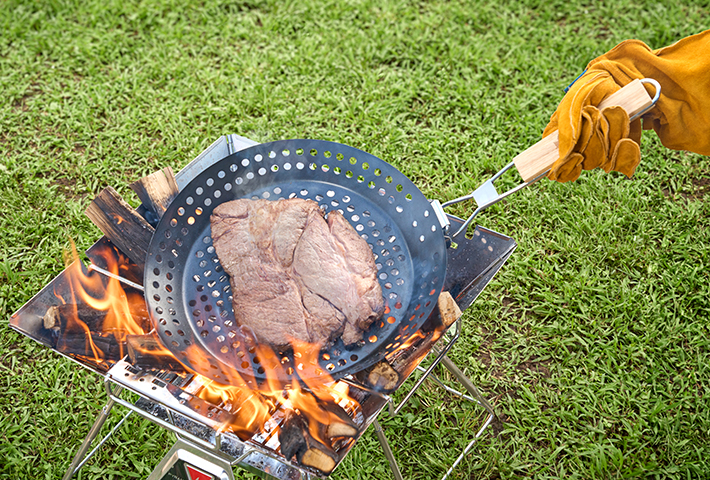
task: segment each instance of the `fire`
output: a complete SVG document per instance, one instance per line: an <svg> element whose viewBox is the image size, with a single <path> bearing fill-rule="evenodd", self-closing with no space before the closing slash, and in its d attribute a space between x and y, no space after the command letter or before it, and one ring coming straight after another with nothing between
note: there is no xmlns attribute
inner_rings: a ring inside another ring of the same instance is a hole
<svg viewBox="0 0 710 480"><path fill-rule="evenodd" d="M107 354L97 347L94 332L81 317L78 306L85 305L97 312L102 312L100 331L101 337L113 336L121 357L125 355L125 341L127 335L146 334L145 330L134 316L133 312L144 310L144 301L141 295L133 294L129 296L115 277L119 277L119 265L117 257L108 246L101 253L107 265L107 270L114 276L108 277L92 271L85 273L73 243L71 251L67 256L68 264L66 274L70 291L68 296L55 291L55 295L61 303L68 306L73 314L64 316L67 323L65 330L70 331L82 330L85 336L87 345L86 356L95 363L102 364L107 358Z"/></svg>
<svg viewBox="0 0 710 480"><path fill-rule="evenodd" d="M396 357L399 352L408 350L411 346L415 344L421 340L425 339L427 335L420 330L418 330L413 334L408 337L402 344L387 355L386 358L388 360L392 360L392 358ZM438 339L440 335L444 332L444 329L438 329L434 331L435 338Z"/></svg>
<svg viewBox="0 0 710 480"><path fill-rule="evenodd" d="M292 341L294 353L292 364L269 347L255 343L241 346L242 354L252 353L259 358L259 364L264 370L266 380L257 384L252 378L245 378L235 369L223 369L227 376L222 385L195 373L195 381L198 389L194 395L229 412L232 416L228 424L220 426L220 430L232 431L245 441L257 435L277 431L279 427L275 418L283 418L285 412L292 410L306 416L310 435L326 446L332 442L324 436L323 427L342 420L335 411L352 418L360 411L359 403L348 395L349 386L342 382L337 382L320 368L318 360L320 345ZM135 292L127 293L118 279L133 267L117 251L108 246L99 252L106 266L107 274L84 269L72 243L71 261L66 271L71 293L67 296L55 291L57 298L72 312L66 319L66 329L80 331L86 339L86 358L98 364L106 364L126 356L126 339L128 335L147 335L152 332L143 295ZM85 305L100 313L101 323L99 331L95 331L82 319L79 310L79 305ZM112 359L96 344L99 338L104 339L114 337L121 355ZM160 342L147 348L131 343L132 347L145 354L175 358ZM185 347L184 352L195 366L208 362L192 345ZM287 384L283 384L284 377L293 379Z"/></svg>
<svg viewBox="0 0 710 480"><path fill-rule="evenodd" d="M348 415L358 412L360 407L357 401L348 396L349 386L343 382L335 381L320 369L317 361L321 345L304 343L292 340L297 368L285 367L271 348L261 345L254 346L256 355L265 367L266 381L255 386L234 371L229 372L228 386L204 379L204 385L197 395L201 398L215 404L222 404L224 408L235 415L234 421L227 427L243 438L246 433L247 438L257 433L266 433L264 427L277 410L292 410L297 411L309 418L308 427L311 436L324 444L328 444L330 439L324 438L322 426L341 421L333 410L339 408ZM281 378L296 372L291 383L283 385ZM308 373L299 381L298 372ZM319 378L311 374L314 370Z"/></svg>

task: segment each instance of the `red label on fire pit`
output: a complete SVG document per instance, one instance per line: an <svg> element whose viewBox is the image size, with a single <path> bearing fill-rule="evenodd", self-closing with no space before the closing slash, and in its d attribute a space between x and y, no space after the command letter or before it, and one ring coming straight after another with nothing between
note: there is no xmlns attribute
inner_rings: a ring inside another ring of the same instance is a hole
<svg viewBox="0 0 710 480"><path fill-rule="evenodd" d="M213 480L215 477L207 473L201 471L192 466L185 464L189 480Z"/></svg>

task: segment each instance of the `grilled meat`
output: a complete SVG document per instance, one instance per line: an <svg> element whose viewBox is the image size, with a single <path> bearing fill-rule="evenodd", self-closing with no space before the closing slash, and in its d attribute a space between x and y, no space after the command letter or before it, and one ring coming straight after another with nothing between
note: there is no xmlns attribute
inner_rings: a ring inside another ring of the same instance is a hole
<svg viewBox="0 0 710 480"><path fill-rule="evenodd" d="M340 337L346 345L358 342L371 323L383 314L384 302L371 249L339 212L331 211L325 219L317 203L310 200L294 199L273 201L241 199L225 203L215 208L211 217L212 238L220 262L230 278L235 316L238 323L251 329L258 340L279 347L288 345L292 339L312 343L326 344Z"/></svg>

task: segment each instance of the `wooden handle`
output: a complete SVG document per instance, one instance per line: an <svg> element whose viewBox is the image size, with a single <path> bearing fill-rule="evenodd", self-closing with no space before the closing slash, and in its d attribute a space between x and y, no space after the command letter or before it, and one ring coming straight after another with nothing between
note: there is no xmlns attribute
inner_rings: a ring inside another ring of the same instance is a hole
<svg viewBox="0 0 710 480"><path fill-rule="evenodd" d="M555 131L514 158L514 163L519 173L525 182L532 180L546 171L559 159L559 132ZM599 110L611 106L622 106L631 117L649 107L653 102L642 83L638 80L634 80L620 90L603 100L598 106Z"/></svg>

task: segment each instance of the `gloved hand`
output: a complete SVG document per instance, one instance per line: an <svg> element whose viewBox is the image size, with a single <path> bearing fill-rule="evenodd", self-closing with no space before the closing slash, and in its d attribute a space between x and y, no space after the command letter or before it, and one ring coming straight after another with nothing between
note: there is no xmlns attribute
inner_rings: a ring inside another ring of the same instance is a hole
<svg viewBox="0 0 710 480"><path fill-rule="evenodd" d="M627 40L588 64L586 73L575 82L560 103L543 133L543 137L559 129L559 159L552 167L548 175L550 179L564 182L577 179L581 171L601 167L606 171L617 170L630 177L634 172L640 160L641 120L629 124L629 119L624 110L616 106L600 110L595 107L604 99L635 79L652 78L661 84L661 95L655 107L642 116L644 129L654 129L665 147L677 150L686 150L710 156L710 30L702 33L685 38L670 46L654 51L638 40ZM650 96L656 95L652 86L647 86Z"/></svg>

